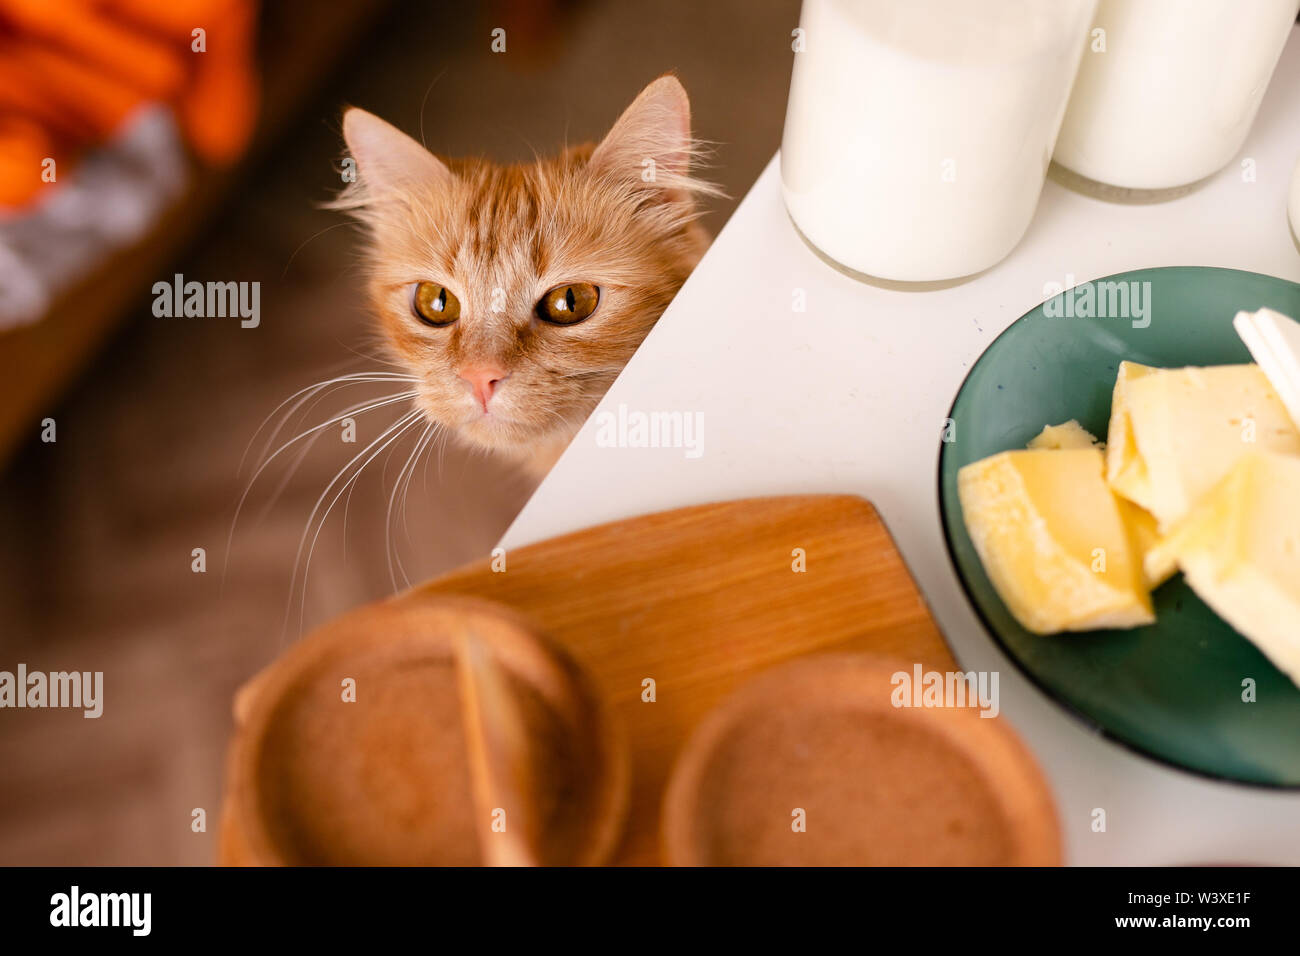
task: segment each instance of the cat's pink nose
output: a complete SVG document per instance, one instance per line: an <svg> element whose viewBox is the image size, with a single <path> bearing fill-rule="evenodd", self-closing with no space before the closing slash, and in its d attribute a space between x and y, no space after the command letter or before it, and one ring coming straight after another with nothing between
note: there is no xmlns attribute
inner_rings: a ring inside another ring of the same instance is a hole
<svg viewBox="0 0 1300 956"><path fill-rule="evenodd" d="M505 372L495 366L467 366L459 371L459 376L470 385L477 401L486 413L488 405L497 387L507 376Z"/></svg>

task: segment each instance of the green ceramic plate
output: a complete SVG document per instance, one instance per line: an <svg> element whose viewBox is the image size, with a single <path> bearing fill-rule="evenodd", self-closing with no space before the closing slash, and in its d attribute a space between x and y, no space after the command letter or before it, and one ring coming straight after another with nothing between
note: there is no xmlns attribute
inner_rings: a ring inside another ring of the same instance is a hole
<svg viewBox="0 0 1300 956"><path fill-rule="evenodd" d="M1117 367L1122 359L1163 367L1250 362L1251 358L1231 326L1236 311L1267 306L1300 317L1300 285L1264 275L1216 268L1177 267L1126 272L1097 282L1149 283L1149 326L1124 318L1052 317L1042 304L1012 324L982 355L961 387L949 417L955 422L954 440L943 445L940 464L940 501L945 534L956 569L973 604L992 635L1035 684L1080 717L1114 739L1158 760L1206 775L1260 785L1300 788L1300 691L1249 642L1220 619L1177 576L1154 593L1157 623L1140 629L1040 636L1022 629L997 596L965 531L956 490L956 473L965 464L1007 449L1021 448L1045 426L1074 418L1104 441ZM1256 681L1256 702L1242 702L1244 678Z"/></svg>

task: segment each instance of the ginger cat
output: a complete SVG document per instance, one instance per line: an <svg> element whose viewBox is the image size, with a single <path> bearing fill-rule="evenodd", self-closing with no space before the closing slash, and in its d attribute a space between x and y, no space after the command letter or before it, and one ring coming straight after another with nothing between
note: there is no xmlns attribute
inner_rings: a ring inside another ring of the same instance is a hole
<svg viewBox="0 0 1300 956"><path fill-rule="evenodd" d="M425 417L469 444L509 458L539 476L554 463L686 280L710 242L697 220L696 197L720 191L690 175L698 149L691 135L689 100L677 78L663 75L644 89L599 144L584 144L531 163L500 165L479 159L441 159L385 121L359 108L346 111L342 131L358 176L330 206L353 213L368 234L365 262L370 300L391 353L415 380L416 404Z"/></svg>

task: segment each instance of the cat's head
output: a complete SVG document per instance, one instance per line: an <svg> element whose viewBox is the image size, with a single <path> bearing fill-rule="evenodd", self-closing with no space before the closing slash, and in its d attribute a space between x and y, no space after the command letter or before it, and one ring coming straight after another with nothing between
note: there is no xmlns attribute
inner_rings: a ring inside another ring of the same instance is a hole
<svg viewBox="0 0 1300 956"><path fill-rule="evenodd" d="M440 158L388 123L355 107L344 114L343 131L357 177L332 206L354 211L369 233L366 261L371 301L394 357L418 378L418 403L428 416L478 446L526 458L541 446L570 439L680 288L708 242L696 223L695 195L715 190L689 176L694 147L687 94L675 77L664 76L647 86L599 144L574 147L555 157L517 165Z"/></svg>

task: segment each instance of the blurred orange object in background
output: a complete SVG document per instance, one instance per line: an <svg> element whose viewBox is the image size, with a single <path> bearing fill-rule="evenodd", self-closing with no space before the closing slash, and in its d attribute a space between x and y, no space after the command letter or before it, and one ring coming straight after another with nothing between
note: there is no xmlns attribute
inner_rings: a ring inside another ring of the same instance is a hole
<svg viewBox="0 0 1300 956"><path fill-rule="evenodd" d="M0 0L0 206L25 206L42 187L42 162L51 157L61 166L87 149L111 137L140 105L162 102L172 107L189 144L201 161L224 165L239 157L248 143L255 122L258 87L253 55L257 0L64 0L56 5L43 0Z"/></svg>

